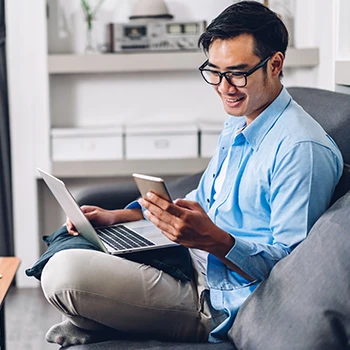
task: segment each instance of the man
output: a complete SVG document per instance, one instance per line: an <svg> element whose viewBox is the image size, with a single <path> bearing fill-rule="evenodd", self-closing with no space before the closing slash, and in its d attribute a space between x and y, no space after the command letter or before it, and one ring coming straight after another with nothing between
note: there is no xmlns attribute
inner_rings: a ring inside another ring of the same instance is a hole
<svg viewBox="0 0 350 350"><path fill-rule="evenodd" d="M204 173L198 187L184 198L169 203L151 192L137 203L132 203L124 210L109 211L96 207L82 207L86 215L94 225L104 225L146 218L155 224L170 239L189 248L196 277L190 282L181 282L155 268L98 252L71 250L58 253L47 264L42 275L43 289L48 300L68 317L67 321L52 327L47 334L47 340L65 345L95 341L107 327L133 334L145 334L152 338L182 341L217 341L225 339L240 306L262 280L266 278L274 265L293 250L306 236L312 225L328 207L332 194L342 172L342 157L336 145L317 123L292 99L281 83L282 71L288 40L286 28L275 14L258 2L244 1L230 6L214 20L198 41L209 58L199 69L206 82L211 84L221 99L225 110L229 115L219 139L216 153ZM69 232L75 234L73 225L68 218L67 227Z"/></svg>

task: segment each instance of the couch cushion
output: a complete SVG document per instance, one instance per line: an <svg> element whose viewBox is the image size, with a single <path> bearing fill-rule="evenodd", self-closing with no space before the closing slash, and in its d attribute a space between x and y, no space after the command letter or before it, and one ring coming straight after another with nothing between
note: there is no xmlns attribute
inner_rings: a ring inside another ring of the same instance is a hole
<svg viewBox="0 0 350 350"><path fill-rule="evenodd" d="M182 198L184 197L190 192L197 187L199 182L202 175L202 172L190 175L181 177L178 179L169 182L167 186L171 195L173 199Z"/></svg>
<svg viewBox="0 0 350 350"><path fill-rule="evenodd" d="M350 237L349 222L350 214L350 192L342 196L315 224L306 240L295 249L292 254L279 262L272 270L270 275L243 304L229 333L231 338L239 349L269 350L332 349L349 349L350 339Z"/></svg>
<svg viewBox="0 0 350 350"><path fill-rule="evenodd" d="M350 117L350 99L348 94L319 89L317 88L289 87L288 91L296 102L300 104L325 130L335 141L340 149L344 158L344 162L350 163L350 144L349 139Z"/></svg>

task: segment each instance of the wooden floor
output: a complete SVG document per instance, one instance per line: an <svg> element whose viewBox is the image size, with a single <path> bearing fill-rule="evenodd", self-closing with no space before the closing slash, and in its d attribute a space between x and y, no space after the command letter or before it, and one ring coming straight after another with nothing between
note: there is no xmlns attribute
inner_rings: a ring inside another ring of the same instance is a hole
<svg viewBox="0 0 350 350"><path fill-rule="evenodd" d="M46 331L53 325L61 321L61 315L46 301L40 288L21 288L11 287L6 299L5 305L6 329L6 350L58 350L59 346L45 342Z"/></svg>

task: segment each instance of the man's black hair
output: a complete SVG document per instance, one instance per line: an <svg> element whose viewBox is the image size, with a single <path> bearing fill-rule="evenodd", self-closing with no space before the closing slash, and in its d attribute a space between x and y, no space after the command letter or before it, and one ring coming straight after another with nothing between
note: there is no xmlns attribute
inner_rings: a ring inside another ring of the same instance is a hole
<svg viewBox="0 0 350 350"><path fill-rule="evenodd" d="M252 34L255 44L254 53L262 60L272 54L280 51L284 56L288 45L288 33L285 26L276 13L275 13L261 3L254 1L241 1L230 6L223 11L219 16L215 18L200 37L198 41L198 46L204 50L204 52L208 52L211 44L215 39L227 39L234 38L242 34Z"/></svg>

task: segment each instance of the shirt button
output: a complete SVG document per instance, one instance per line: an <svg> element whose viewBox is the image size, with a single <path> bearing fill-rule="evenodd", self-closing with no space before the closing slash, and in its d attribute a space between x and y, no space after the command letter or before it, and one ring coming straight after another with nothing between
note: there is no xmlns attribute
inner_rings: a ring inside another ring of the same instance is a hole
<svg viewBox="0 0 350 350"><path fill-rule="evenodd" d="M207 197L207 202L210 203L210 199L208 198Z"/></svg>
<svg viewBox="0 0 350 350"><path fill-rule="evenodd" d="M213 178L215 178L215 174L213 174Z"/></svg>

